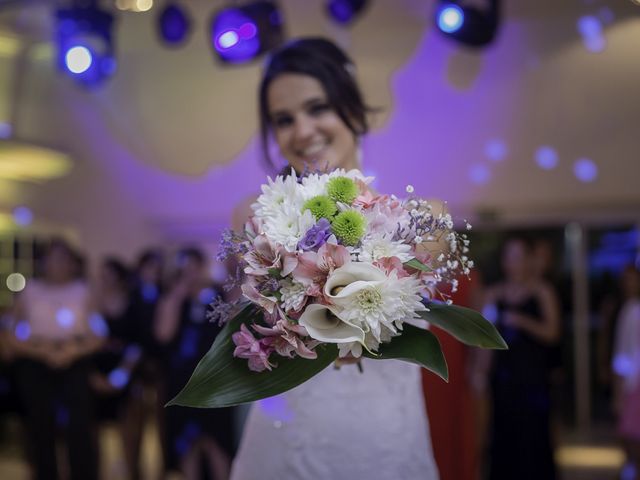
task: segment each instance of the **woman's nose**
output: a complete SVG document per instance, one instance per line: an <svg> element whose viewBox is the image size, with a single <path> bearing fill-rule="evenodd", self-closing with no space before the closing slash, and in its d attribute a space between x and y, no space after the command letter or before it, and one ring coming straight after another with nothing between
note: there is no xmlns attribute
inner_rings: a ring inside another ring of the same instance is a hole
<svg viewBox="0 0 640 480"><path fill-rule="evenodd" d="M303 116L296 119L294 126L294 135L296 140L304 140L308 138L313 135L314 129L314 125L312 120Z"/></svg>

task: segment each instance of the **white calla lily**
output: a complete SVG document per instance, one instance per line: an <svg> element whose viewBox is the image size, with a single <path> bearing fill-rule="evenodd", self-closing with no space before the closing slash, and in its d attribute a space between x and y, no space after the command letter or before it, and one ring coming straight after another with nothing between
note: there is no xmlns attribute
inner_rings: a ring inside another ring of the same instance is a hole
<svg viewBox="0 0 640 480"><path fill-rule="evenodd" d="M318 304L307 305L307 307L299 320L299 324L305 327L308 333L313 339L329 343L333 343L364 342L365 332L360 328L344 321L339 318L337 314L337 310L329 306Z"/></svg>
<svg viewBox="0 0 640 480"><path fill-rule="evenodd" d="M416 311L425 309L421 302L420 291L422 287L418 279L411 276L400 278L394 270L388 275L381 269L369 263L359 262L350 262L335 270L327 279L324 290L324 294L338 310L339 316L343 321L357 326L363 330L373 345L373 339L378 343L382 341L383 337L396 335L405 320L417 317Z"/></svg>
<svg viewBox="0 0 640 480"><path fill-rule="evenodd" d="M383 271L369 263L350 262L335 270L327 279L324 289L324 294L333 301L336 305L340 305L342 300L358 291L368 287L373 284L378 284L385 281L387 278Z"/></svg>

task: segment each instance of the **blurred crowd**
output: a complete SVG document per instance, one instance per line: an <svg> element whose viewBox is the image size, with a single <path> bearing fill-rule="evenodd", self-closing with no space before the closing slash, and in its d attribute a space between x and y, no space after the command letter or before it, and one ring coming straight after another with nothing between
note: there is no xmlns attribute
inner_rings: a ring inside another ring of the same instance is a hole
<svg viewBox="0 0 640 480"><path fill-rule="evenodd" d="M228 410L207 411L163 406L183 387L197 363L211 345L220 327L207 320L207 307L213 300L226 294L221 285L212 282L207 257L199 248L183 248L168 262L161 250L143 251L133 266L115 257L103 258L93 279L87 279L85 259L69 243L55 238L39 256L37 272L16 298L14 307L2 316L2 373L7 386L3 396L4 410L12 409L19 414L24 426L24 450L36 479L54 479L61 476L80 480L98 478L100 461L100 434L105 425L116 425L126 468L122 478L142 479L140 456L144 429L147 421L155 421L162 453L162 477L173 471L180 472L188 478L227 478L233 453L232 416Z"/></svg>
<svg viewBox="0 0 640 480"><path fill-rule="evenodd" d="M39 257L37 273L16 297L15 306L1 316L0 341L1 362L0 383L1 410L17 413L24 427L23 447L36 479L60 478L83 479L99 478L100 434L106 425L117 428L126 469L121 478L142 479L141 460L144 427L152 422L161 450L160 478L176 472L188 479L227 479L236 444L234 421L239 412L163 406L181 389L221 328L207 319L207 307L216 299L229 300L233 293L225 291L223 277L216 283L206 255L197 248L184 248L169 257L162 250L144 250L132 266L115 257L103 258L91 279L87 278L85 259L63 239L51 241ZM435 454L442 480L559 479L554 453L562 423L560 401L571 375L563 352L571 342L571 311L557 271L559 249L546 239L512 234L501 239L500 255L490 262L495 268L493 277L480 268L470 281L461 278L458 292L450 292L456 304L479 309L496 326L509 345L509 350L490 352L467 348L436 329L449 364L451 380L447 385L426 372L423 378ZM640 444L640 271L630 264L599 301L595 340L596 388L603 391L627 458L619 476L621 480L639 478Z"/></svg>

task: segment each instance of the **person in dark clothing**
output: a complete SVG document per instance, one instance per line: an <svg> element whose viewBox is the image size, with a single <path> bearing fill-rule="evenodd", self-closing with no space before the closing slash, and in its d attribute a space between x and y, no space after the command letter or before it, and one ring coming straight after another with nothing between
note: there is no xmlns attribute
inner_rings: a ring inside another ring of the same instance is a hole
<svg viewBox="0 0 640 480"><path fill-rule="evenodd" d="M186 383L201 358L209 349L221 327L206 320L206 307L220 295L208 279L205 257L199 249L187 248L178 253L178 271L174 282L159 302L155 332L157 340L167 345L168 359L166 374L169 398L175 396ZM217 480L228 479L232 454L232 409L194 409L176 406L167 407L167 430L173 468L179 468L188 480L202 478L205 469Z"/></svg>
<svg viewBox="0 0 640 480"><path fill-rule="evenodd" d="M504 244L502 255L503 281L488 290L486 303L491 306L496 326L509 346L508 350L494 352L490 372L490 381L492 397L492 426L489 469L491 480L515 479L524 480L554 480L557 476L550 427L550 395L549 388L550 346L557 342L560 332L560 316L558 302L551 286L533 272L531 263L531 245L525 238L513 237Z"/></svg>

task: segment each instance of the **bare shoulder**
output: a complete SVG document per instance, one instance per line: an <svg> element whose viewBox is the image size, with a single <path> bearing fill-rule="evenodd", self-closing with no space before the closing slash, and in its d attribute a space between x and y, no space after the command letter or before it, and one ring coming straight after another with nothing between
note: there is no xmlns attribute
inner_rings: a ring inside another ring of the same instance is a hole
<svg viewBox="0 0 640 480"><path fill-rule="evenodd" d="M258 195L250 195L236 205L233 210L231 222L233 231L239 231L243 228L245 223L253 213L251 205L256 202Z"/></svg>

